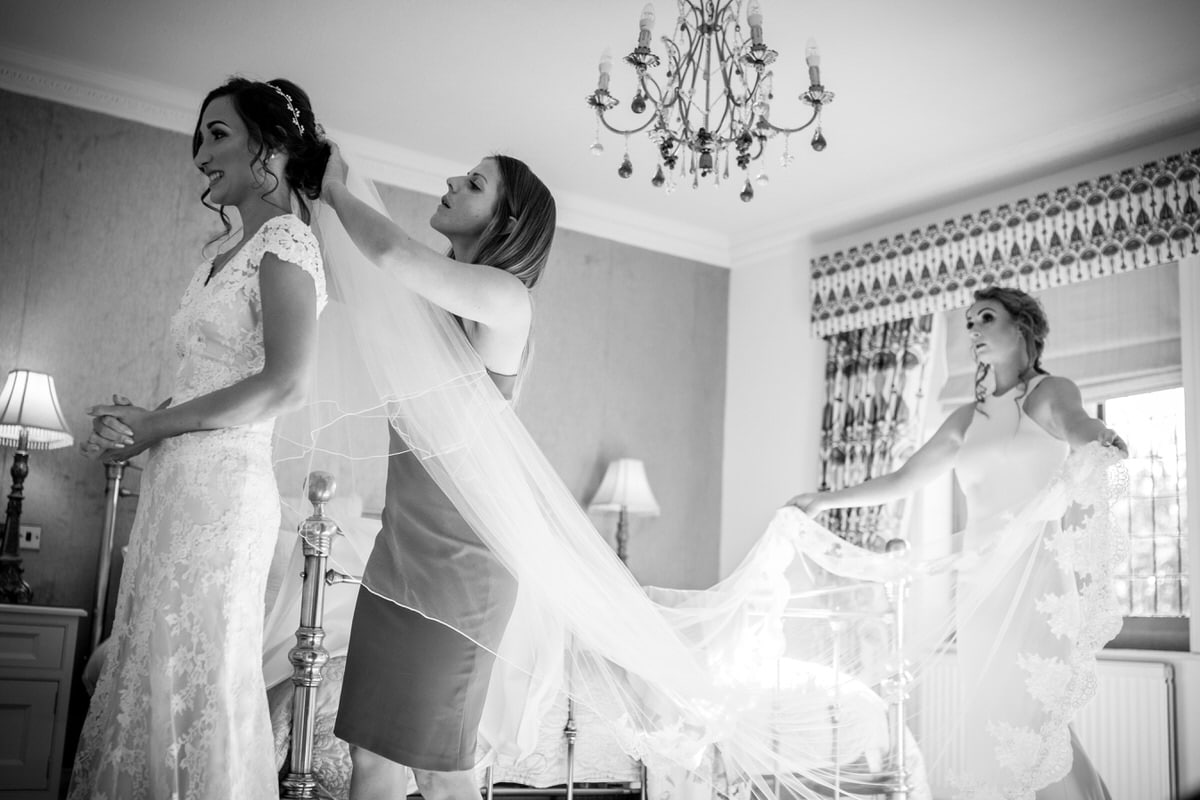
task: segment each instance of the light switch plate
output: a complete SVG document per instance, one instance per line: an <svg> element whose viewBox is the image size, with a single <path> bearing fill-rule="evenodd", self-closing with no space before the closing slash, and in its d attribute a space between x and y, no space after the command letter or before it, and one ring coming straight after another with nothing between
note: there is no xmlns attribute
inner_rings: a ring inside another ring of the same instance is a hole
<svg viewBox="0 0 1200 800"><path fill-rule="evenodd" d="M41 536L41 530L40 526L23 524L19 526L20 549L29 550L40 550Z"/></svg>

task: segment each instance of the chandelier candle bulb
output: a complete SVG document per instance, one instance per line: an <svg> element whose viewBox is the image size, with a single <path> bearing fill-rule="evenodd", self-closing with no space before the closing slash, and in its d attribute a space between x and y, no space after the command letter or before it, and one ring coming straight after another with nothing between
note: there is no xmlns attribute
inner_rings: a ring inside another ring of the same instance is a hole
<svg viewBox="0 0 1200 800"><path fill-rule="evenodd" d="M655 21L655 12L652 4L647 3L644 7L639 22L639 36L638 47L645 48L649 47L652 32Z"/></svg>
<svg viewBox="0 0 1200 800"><path fill-rule="evenodd" d="M598 67L599 72L598 85L598 90L606 92L608 91L612 68L612 56L610 48L605 48L602 52Z"/></svg>
<svg viewBox="0 0 1200 800"><path fill-rule="evenodd" d="M759 0L751 0L747 9L747 22L750 27L752 42L753 45L762 45L763 36L762 29L763 19Z"/></svg>
<svg viewBox="0 0 1200 800"><path fill-rule="evenodd" d="M820 54L816 43L813 38L809 38L806 47L806 61L812 86L820 86Z"/></svg>

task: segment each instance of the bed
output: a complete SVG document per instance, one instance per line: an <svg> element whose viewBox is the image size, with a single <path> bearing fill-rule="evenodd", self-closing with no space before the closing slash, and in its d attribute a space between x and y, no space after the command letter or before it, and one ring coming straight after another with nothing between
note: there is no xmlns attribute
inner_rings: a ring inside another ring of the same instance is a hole
<svg viewBox="0 0 1200 800"><path fill-rule="evenodd" d="M380 523L353 498L333 498L329 485L318 479L311 483L312 516L285 513L268 589L264 662L283 797L347 798L351 768L347 744L332 735L356 590L352 576L360 573ZM751 800L752 784L726 775L720 751L711 748L697 770L648 770L624 753L598 713L569 699L564 688L545 709L538 728L536 747L517 756L499 756L479 769L478 781L485 793L637 795L654 800L707 800L717 795L730 800ZM799 661L780 660L770 680L803 681L821 688L829 697L827 714L853 713L864 723L818 743L836 766L828 786L812 787L813 795L930 797L921 755L904 720L904 685L887 679L875 686L840 679L839 674ZM890 620L902 617L903 590L892 593L893 613L875 619L876 641L854 642L854 647L885 647L896 641L889 633ZM836 635L847 612L834 612L816 620L811 609L792 613L789 624L818 625ZM780 742L780 756L787 758L787 747L810 747L813 743ZM410 773L407 793L417 792ZM296 510L306 505L292 502L284 504Z"/></svg>
<svg viewBox="0 0 1200 800"><path fill-rule="evenodd" d="M333 735L350 624L358 587L339 578L338 573L360 573L379 527L378 515L365 514L357 498L331 498L315 480L313 497L327 500L320 514L304 518L298 509L314 510L309 501L296 498L287 503L268 582L263 661L275 739L276 766L282 774L282 797L347 798L351 768L347 745ZM625 754L598 714L571 701L564 690L549 704L538 726L535 746L521 757L500 757L479 771L480 787L498 794L639 795L642 800L708 800L717 794L730 800L751 800L751 784L727 776L720 752L709 752L698 770L648 770ZM902 719L906 687L888 676L875 685L838 681L836 674L816 674L803 663L779 663L778 671L832 684L835 691L827 713L834 714L840 705L855 704L870 721L847 742L831 735L823 744L845 778L838 786L814 790L814 795L881 796L918 800L930 796L921 754ZM885 655L900 644L892 621L902 617L903 590L893 594L891 611L876 615L847 648L872 649ZM119 497L134 497L110 473L106 494L105 546L101 566L106 569ZM812 626L831 634L857 611L818 614L796 609L791 622ZM107 648L100 642L83 673L85 687L97 676ZM326 577L325 581L301 578L301 574ZM407 791L417 790L410 775ZM296 534L303 525L304 540Z"/></svg>

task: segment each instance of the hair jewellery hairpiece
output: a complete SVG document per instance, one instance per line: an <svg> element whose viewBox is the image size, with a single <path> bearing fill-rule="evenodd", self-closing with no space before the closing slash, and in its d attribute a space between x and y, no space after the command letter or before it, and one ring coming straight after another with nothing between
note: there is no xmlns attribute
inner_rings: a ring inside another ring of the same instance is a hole
<svg viewBox="0 0 1200 800"><path fill-rule="evenodd" d="M293 121L298 131L299 135L303 136L305 129L300 120L300 114L298 110L294 105L292 98L285 92L276 85L268 83L267 85L271 87L286 103L288 108L291 113Z"/></svg>

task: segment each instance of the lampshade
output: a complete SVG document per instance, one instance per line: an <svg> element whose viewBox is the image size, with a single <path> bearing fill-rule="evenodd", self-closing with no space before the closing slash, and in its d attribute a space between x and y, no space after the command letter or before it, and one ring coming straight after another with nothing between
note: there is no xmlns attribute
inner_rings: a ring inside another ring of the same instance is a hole
<svg viewBox="0 0 1200 800"><path fill-rule="evenodd" d="M27 447L31 450L47 450L70 446L74 440L63 417L55 389L54 378L48 374L21 369L13 369L8 374L3 388L0 392L0 445L14 447L19 445L21 432L25 432L27 436Z"/></svg>
<svg viewBox="0 0 1200 800"><path fill-rule="evenodd" d="M610 462L600 486L593 497L588 507L588 511L619 511L623 509L629 514L657 517L661 512L648 483L643 462L639 459L623 458Z"/></svg>

